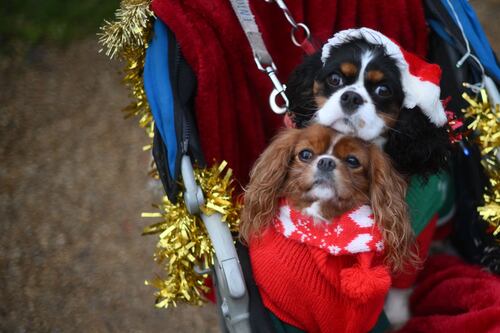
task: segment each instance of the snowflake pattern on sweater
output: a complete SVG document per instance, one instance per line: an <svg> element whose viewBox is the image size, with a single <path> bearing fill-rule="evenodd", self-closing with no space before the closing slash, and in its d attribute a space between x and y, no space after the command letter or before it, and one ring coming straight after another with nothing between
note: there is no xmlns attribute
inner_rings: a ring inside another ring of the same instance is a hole
<svg viewBox="0 0 500 333"><path fill-rule="evenodd" d="M277 231L290 239L312 246L320 248L328 252L332 255L344 255L368 252L374 252L381 253L384 249L384 245L381 233L374 219L373 213L370 206L364 205L345 213L329 222L316 222L313 217L304 214L299 211L291 209L286 201L282 201L280 207L279 214L274 221L274 226Z"/></svg>

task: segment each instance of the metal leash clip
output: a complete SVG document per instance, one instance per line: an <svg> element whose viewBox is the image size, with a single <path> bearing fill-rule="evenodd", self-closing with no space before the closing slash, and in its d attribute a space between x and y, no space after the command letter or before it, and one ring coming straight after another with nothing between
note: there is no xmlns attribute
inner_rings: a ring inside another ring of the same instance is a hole
<svg viewBox="0 0 500 333"><path fill-rule="evenodd" d="M311 34L309 28L303 22L297 23L287 6L284 0L264 0L269 3L275 2L283 12L286 19L292 27L290 34L291 36L292 43L298 47L303 47L306 42L310 40ZM302 29L304 34L304 38L300 43L297 39L296 34L299 29Z"/></svg>
<svg viewBox="0 0 500 333"><path fill-rule="evenodd" d="M263 65L257 56L253 56L258 69L263 72L267 74L271 81L274 87L269 97L269 103L272 110L274 112L277 114L284 114L288 109L289 105L289 101L285 93L286 85L282 84L279 80L276 74L276 67L274 61L264 67ZM278 94L283 101L280 106L277 102Z"/></svg>

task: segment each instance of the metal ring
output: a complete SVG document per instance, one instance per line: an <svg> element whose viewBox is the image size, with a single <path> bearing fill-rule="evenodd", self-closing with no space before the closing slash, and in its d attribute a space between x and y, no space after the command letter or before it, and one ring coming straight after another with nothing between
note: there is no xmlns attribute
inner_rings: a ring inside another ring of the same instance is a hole
<svg viewBox="0 0 500 333"><path fill-rule="evenodd" d="M271 108L274 113L279 114L283 114L288 111L289 101L284 92L285 91L278 91L277 89L273 89L269 97L269 103ZM279 94L283 99L284 100L284 104L280 106L276 103L276 99ZM283 88L286 89L286 85L283 85Z"/></svg>
<svg viewBox="0 0 500 333"><path fill-rule="evenodd" d="M293 44L299 47L301 47L304 43L304 42L310 38L310 31L308 27L303 23L299 23L298 22L297 27L292 27L291 32L291 37ZM305 37L300 44L295 37L295 34L298 29L298 27L301 27L304 31L306 36Z"/></svg>

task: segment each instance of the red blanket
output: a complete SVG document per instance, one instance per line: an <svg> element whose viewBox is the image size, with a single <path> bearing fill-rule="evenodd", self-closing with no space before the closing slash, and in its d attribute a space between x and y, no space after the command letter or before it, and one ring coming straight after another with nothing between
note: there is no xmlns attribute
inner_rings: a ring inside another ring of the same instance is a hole
<svg viewBox="0 0 500 333"><path fill-rule="evenodd" d="M266 145L267 141L282 123L282 118L273 114L268 105L268 97L272 87L266 75L256 69L251 50L228 0L153 0L152 7L157 17L161 19L173 30L187 60L197 75L198 83L196 103L196 112L203 150L208 162L226 160L234 170L237 179L246 184L251 165ZM406 49L425 57L427 45L427 31L421 0L291 0L286 2L298 22L305 22L319 41L324 41L335 32L346 28L364 26L379 30L397 41ZM267 46L279 70L279 77L284 83L291 70L302 60L302 51L291 43L289 26L277 5L260 0L251 0L250 3Z"/></svg>
<svg viewBox="0 0 500 333"><path fill-rule="evenodd" d="M446 255L440 255L429 258L423 271L419 277L419 281L411 299L412 318L398 333L435 333L439 332L468 333L487 333L500 332L500 278L485 271L482 267L465 264L458 258Z"/></svg>

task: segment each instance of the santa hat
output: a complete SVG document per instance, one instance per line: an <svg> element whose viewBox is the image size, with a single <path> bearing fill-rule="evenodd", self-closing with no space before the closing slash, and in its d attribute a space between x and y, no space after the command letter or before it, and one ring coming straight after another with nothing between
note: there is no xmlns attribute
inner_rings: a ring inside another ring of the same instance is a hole
<svg viewBox="0 0 500 333"><path fill-rule="evenodd" d="M369 43L379 45L384 47L386 54L393 58L396 62L401 74L402 85L405 96L403 106L410 109L418 106L433 124L440 127L447 123L447 118L442 104L440 100L440 90L439 83L441 75L441 70L438 65L428 63L417 56L404 50L397 44L386 36L379 32L368 28L360 28L358 29L349 29L338 32L323 45L321 58L324 65L329 56L331 48L340 46L354 39L363 39Z"/></svg>

